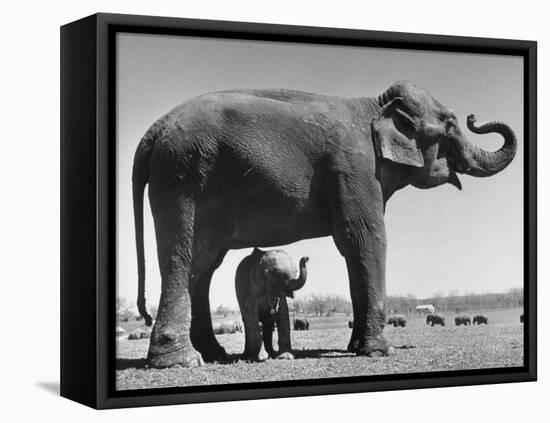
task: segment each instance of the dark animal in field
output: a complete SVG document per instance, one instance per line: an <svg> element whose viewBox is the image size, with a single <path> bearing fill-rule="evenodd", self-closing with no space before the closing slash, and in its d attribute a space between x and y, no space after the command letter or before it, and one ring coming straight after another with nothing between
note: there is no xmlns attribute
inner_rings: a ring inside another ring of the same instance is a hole
<svg viewBox="0 0 550 423"><path fill-rule="evenodd" d="M409 185L423 189L449 184L462 189L458 174L487 177L502 171L513 161L517 148L516 138L510 126L498 121L478 126L472 114L467 119L467 128L476 134L499 133L505 140L497 151L487 151L472 143L459 125L455 113L426 90L403 80L393 84L379 96L344 98L289 90L245 89L205 94L185 102L156 121L141 139L134 157L132 180L138 271L138 310L149 326L152 320L145 307L145 280L143 206L146 184L155 227L162 291L147 357L149 367L197 366L206 361L224 360L226 353L214 336L210 314L209 293L212 275L229 250L287 244L306 239L332 235L337 249L346 261L354 313L354 324L347 350L360 355L387 355L394 350L384 336L386 237L384 218L387 202L395 192Z"/></svg>
<svg viewBox="0 0 550 423"><path fill-rule="evenodd" d="M353 321L348 321L348 326L349 328L353 328Z"/></svg>
<svg viewBox="0 0 550 423"><path fill-rule="evenodd" d="M310 324L308 320L306 319L295 319L294 324L294 329L295 331L304 330L309 330Z"/></svg>
<svg viewBox="0 0 550 423"><path fill-rule="evenodd" d="M391 315L388 319L387 323L388 325L392 325L395 327L405 327L406 325L406 318L404 315L400 314L394 314L396 315Z"/></svg>
<svg viewBox="0 0 550 423"><path fill-rule="evenodd" d="M524 314L521 314L520 317L520 323L524 323Z"/></svg>
<svg viewBox="0 0 550 423"><path fill-rule="evenodd" d="M149 328L145 328L141 327L142 328L138 328L132 332L128 335L128 340L130 340L149 339L151 334L151 332Z"/></svg>
<svg viewBox="0 0 550 423"><path fill-rule="evenodd" d="M227 334L242 333L243 330L241 322L237 321L223 321L221 322L213 322L213 328L214 334Z"/></svg>
<svg viewBox="0 0 550 423"><path fill-rule="evenodd" d="M426 324L430 325L432 327L436 325L445 326L445 317L439 314L428 314L426 318Z"/></svg>
<svg viewBox="0 0 550 423"><path fill-rule="evenodd" d="M468 326L466 325L471 325L471 320L470 316L464 315L460 315L455 317L455 325L458 326L463 325Z"/></svg>
<svg viewBox="0 0 550 423"><path fill-rule="evenodd" d="M473 324L477 324L478 325L483 324L487 325L488 323L488 317L483 315L475 315L473 318Z"/></svg>
<svg viewBox="0 0 550 423"><path fill-rule="evenodd" d="M284 250L275 250L263 251L255 247L251 254L243 259L237 269L235 280L237 297L245 329L245 346L242 358L248 361L265 361L265 353L261 350L262 340L266 352L271 358L290 359L294 358L291 352L290 325L287 297L293 298L295 291L303 287L307 278L307 267L308 257L301 257L299 264L299 269L289 255ZM278 333L278 351L273 350L272 333L276 324ZM262 325L260 334L260 321Z"/></svg>

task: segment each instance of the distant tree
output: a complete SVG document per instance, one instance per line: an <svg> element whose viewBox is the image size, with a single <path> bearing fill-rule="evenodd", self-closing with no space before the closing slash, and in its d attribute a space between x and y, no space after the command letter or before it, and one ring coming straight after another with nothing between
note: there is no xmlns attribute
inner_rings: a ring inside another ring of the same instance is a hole
<svg viewBox="0 0 550 423"><path fill-rule="evenodd" d="M127 310L128 306L126 298L121 297L117 297L116 300L116 314L118 315Z"/></svg>
<svg viewBox="0 0 550 423"><path fill-rule="evenodd" d="M122 297L117 297L116 300L116 318L121 321L127 321L131 318L133 318L133 314L130 310L128 306L128 303L126 299Z"/></svg>
<svg viewBox="0 0 550 423"><path fill-rule="evenodd" d="M215 314L221 316L225 318L229 314L231 313L231 310L220 304L216 309L215 312Z"/></svg>

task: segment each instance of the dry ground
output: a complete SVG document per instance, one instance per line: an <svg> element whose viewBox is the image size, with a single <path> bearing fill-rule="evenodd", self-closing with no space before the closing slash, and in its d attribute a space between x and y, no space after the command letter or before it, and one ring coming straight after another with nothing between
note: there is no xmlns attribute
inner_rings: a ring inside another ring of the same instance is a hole
<svg viewBox="0 0 550 423"><path fill-rule="evenodd" d="M520 309L487 312L489 326L454 327L453 315L447 315L447 327L428 327L422 318L409 318L406 328L385 327L385 335L398 350L394 356L377 358L358 357L345 351L351 331L347 326L348 316L338 316L327 318L308 318L311 324L309 331L292 331L292 338L295 360L269 360L263 363L248 363L237 360L244 347L244 333L217 335L218 340L235 361L228 364L208 364L199 368L144 369L149 339L129 341L126 337L118 339L116 385L119 390L266 381L338 377L398 373L406 373L503 367L523 366L523 326L519 321Z"/></svg>

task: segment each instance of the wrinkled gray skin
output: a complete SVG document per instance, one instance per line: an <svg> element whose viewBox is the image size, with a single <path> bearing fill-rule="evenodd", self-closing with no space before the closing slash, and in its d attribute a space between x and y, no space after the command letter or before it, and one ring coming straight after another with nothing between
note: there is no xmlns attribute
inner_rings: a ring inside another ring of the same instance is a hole
<svg viewBox="0 0 550 423"><path fill-rule="evenodd" d="M134 159L133 188L138 264L138 310L150 324L144 298L145 276L143 230L143 195L147 182L150 204L154 220L162 288L157 319L153 329L147 360L149 367L164 367L178 364L188 367L225 358L225 352L214 337L210 315L209 292L211 277L229 249L282 245L310 238L332 236L338 250L346 261L354 315L354 324L347 350L362 355L381 355L394 351L383 336L384 323L386 238L384 216L386 203L395 191L410 185L420 188L431 188L447 183L461 187L457 174L485 177L500 172L512 161L516 151L516 139L511 129L503 123L496 122L476 127L472 116L467 120L468 128L475 133L497 132L504 137L505 143L497 152L488 152L471 143L460 127L452 110L440 102L427 91L407 82L397 82L378 97L340 98L287 90L236 90L203 95L185 102L154 123L139 143Z"/></svg>
<svg viewBox="0 0 550 423"><path fill-rule="evenodd" d="M471 319L469 316L465 315L455 316L455 325L457 326L464 325L466 326L471 325Z"/></svg>
<svg viewBox="0 0 550 423"><path fill-rule="evenodd" d="M438 325L445 326L445 320L444 316L437 314L430 314L432 315L427 315L426 321L426 325L427 324L433 327L433 326Z"/></svg>
<svg viewBox="0 0 550 423"><path fill-rule="evenodd" d="M488 317L483 315L475 315L473 318L472 323L478 325L483 324L487 325L488 323Z"/></svg>
<svg viewBox="0 0 550 423"><path fill-rule="evenodd" d="M245 347L242 358L248 361L262 361L267 358L261 348L263 339L265 351L270 358L292 359L290 333L290 322L286 297L293 298L295 291L303 287L307 278L307 267L308 257L302 257L299 266L299 275L296 265L290 256L282 250L263 251L255 247L253 252L242 260L237 268L235 280L237 298L244 324L245 336ZM278 331L278 352L273 349L272 338L273 330L275 323Z"/></svg>
<svg viewBox="0 0 550 423"><path fill-rule="evenodd" d="M400 327L405 327L406 325L406 318L404 315L400 314L394 314L396 315L391 315L388 319L387 324L392 325L395 327L402 326Z"/></svg>

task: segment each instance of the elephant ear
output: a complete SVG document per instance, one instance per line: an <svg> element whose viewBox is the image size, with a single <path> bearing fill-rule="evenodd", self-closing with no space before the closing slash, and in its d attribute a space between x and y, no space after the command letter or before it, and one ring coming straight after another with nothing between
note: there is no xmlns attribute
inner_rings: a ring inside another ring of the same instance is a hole
<svg viewBox="0 0 550 423"><path fill-rule="evenodd" d="M393 162L418 167L424 167L424 159L416 137L416 124L412 117L402 110L401 106L403 102L403 97L395 97L391 101L384 105L379 115L373 119L372 124L373 139L375 148L378 155Z"/></svg>

